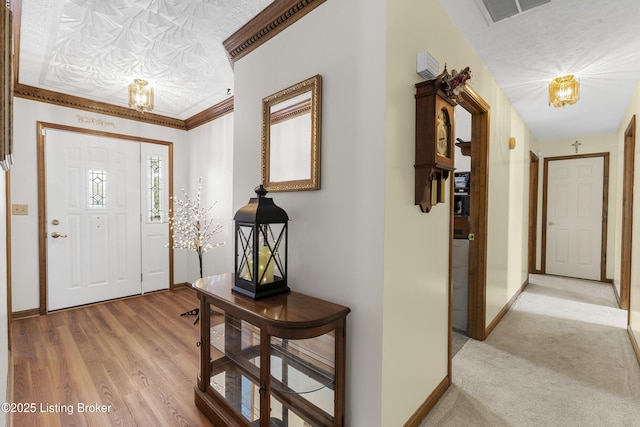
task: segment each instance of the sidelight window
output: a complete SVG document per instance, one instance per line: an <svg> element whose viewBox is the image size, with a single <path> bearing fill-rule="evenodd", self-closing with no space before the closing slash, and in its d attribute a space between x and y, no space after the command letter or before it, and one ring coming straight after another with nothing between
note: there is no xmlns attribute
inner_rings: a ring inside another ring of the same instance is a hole
<svg viewBox="0 0 640 427"><path fill-rule="evenodd" d="M163 163L161 157L149 155L147 158L147 203L148 209L147 222L162 222L163 212L164 208L163 203L164 198L163 194L165 190L163 187Z"/></svg>

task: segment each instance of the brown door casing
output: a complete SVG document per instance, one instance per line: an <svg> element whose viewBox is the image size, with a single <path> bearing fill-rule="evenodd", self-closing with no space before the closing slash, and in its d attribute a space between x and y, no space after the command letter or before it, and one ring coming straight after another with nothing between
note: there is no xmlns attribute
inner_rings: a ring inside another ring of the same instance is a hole
<svg viewBox="0 0 640 427"><path fill-rule="evenodd" d="M539 162L539 157L532 152L530 152L529 185L529 219L528 248L528 274L535 274L537 265L537 248L536 244L537 240L537 228L538 192Z"/></svg>
<svg viewBox="0 0 640 427"><path fill-rule="evenodd" d="M619 304L622 309L629 310L630 302L630 292L631 272L632 250L633 208L634 170L635 140L635 125L636 119L635 114L631 119L626 129L624 136L624 157L622 211L622 236L620 286Z"/></svg>
<svg viewBox="0 0 640 427"><path fill-rule="evenodd" d="M471 155L470 232L474 236L469 245L469 267L468 322L467 335L471 338L483 341L486 337L486 292L488 196L489 140L490 128L489 115L490 107L468 84L458 100L459 104L472 115L471 126Z"/></svg>

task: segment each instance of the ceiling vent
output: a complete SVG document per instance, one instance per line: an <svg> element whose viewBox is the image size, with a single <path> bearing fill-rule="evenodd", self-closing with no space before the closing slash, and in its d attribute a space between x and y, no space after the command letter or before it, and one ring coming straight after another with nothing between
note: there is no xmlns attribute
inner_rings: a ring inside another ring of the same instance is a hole
<svg viewBox="0 0 640 427"><path fill-rule="evenodd" d="M519 14L534 8L550 2L552 0L477 0L481 10L490 25Z"/></svg>

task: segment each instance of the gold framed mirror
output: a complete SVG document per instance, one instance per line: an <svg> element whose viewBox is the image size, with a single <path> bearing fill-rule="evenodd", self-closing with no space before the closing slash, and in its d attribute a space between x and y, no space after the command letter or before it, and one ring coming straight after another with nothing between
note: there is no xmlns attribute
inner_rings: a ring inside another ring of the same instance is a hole
<svg viewBox="0 0 640 427"><path fill-rule="evenodd" d="M321 75L317 75L262 99L262 183L267 190L272 192L285 191L316 190L320 189L320 137L321 115Z"/></svg>

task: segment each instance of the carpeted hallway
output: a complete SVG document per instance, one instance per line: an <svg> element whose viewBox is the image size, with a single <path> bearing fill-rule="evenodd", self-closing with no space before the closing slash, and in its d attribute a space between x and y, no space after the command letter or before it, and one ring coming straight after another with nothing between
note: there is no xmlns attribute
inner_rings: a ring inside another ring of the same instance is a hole
<svg viewBox="0 0 640 427"><path fill-rule="evenodd" d="M627 312L617 308L615 296L610 285L581 280L537 275L532 275L528 286L487 340L483 342L469 340L453 359L452 386L423 421L420 427L435 426L640 426L640 369L627 333Z"/></svg>

